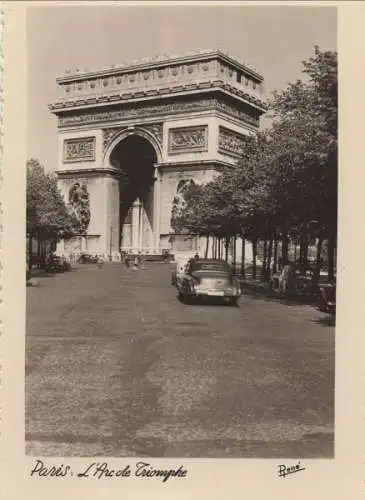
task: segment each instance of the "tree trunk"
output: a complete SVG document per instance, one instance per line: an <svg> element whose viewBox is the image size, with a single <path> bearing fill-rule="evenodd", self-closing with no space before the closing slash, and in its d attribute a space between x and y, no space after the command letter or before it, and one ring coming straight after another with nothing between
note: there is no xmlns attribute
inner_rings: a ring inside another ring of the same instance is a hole
<svg viewBox="0 0 365 500"><path fill-rule="evenodd" d="M206 237L206 243L205 256L206 260L208 258L209 244L209 233Z"/></svg>
<svg viewBox="0 0 365 500"><path fill-rule="evenodd" d="M283 235L282 240L282 266L284 266L288 264L288 254L289 240L287 235Z"/></svg>
<svg viewBox="0 0 365 500"><path fill-rule="evenodd" d="M253 265L252 276L255 281L256 279L256 273L257 269L256 269L257 251L257 240L255 237L252 242L253 261Z"/></svg>
<svg viewBox="0 0 365 500"><path fill-rule="evenodd" d="M303 271L306 271L308 268L308 254L309 240L309 236L307 228L304 233L303 255Z"/></svg>
<svg viewBox="0 0 365 500"><path fill-rule="evenodd" d="M277 271L277 267L278 249L278 243L277 236L275 236L274 239L274 250L273 267L273 273L276 273Z"/></svg>
<svg viewBox="0 0 365 500"><path fill-rule="evenodd" d="M260 279L263 281L265 281L266 272L267 264L267 242L266 237L265 237L263 249L263 259L262 266L260 274Z"/></svg>
<svg viewBox="0 0 365 500"><path fill-rule="evenodd" d="M225 246L225 260L227 263L228 259L229 243L230 239L229 238L225 238L224 244Z"/></svg>
<svg viewBox="0 0 365 500"><path fill-rule="evenodd" d="M236 271L236 236L234 236L233 239L233 267L235 273Z"/></svg>
<svg viewBox="0 0 365 500"><path fill-rule="evenodd" d="M294 251L294 262L298 261L297 260L297 241L295 238Z"/></svg>
<svg viewBox="0 0 365 500"><path fill-rule="evenodd" d="M269 245L268 247L267 266L267 278L270 278L271 266L272 255L273 249L273 239L270 235Z"/></svg>
<svg viewBox="0 0 365 500"><path fill-rule="evenodd" d="M305 228L301 230L300 241L300 260L299 265L302 272L305 272L308 266L308 232L306 228Z"/></svg>
<svg viewBox="0 0 365 500"><path fill-rule="evenodd" d="M263 252L263 269L266 269L267 261L267 242L266 237L264 241Z"/></svg>
<svg viewBox="0 0 365 500"><path fill-rule="evenodd" d="M41 240L40 235L41 234L37 233L37 269L40 269L41 267Z"/></svg>
<svg viewBox="0 0 365 500"><path fill-rule="evenodd" d="M221 240L219 236L217 239L217 253L218 259L221 259Z"/></svg>
<svg viewBox="0 0 365 500"><path fill-rule="evenodd" d="M321 256L323 239L322 236L319 236L316 247L316 262L315 271L313 279L313 284L317 286L321 269Z"/></svg>
<svg viewBox="0 0 365 500"><path fill-rule="evenodd" d="M334 280L335 260L335 238L331 235L328 240L328 276L330 281Z"/></svg>
<svg viewBox="0 0 365 500"><path fill-rule="evenodd" d="M242 235L241 237L242 247L241 254L242 252L241 261L241 273L242 277L245 277L245 239Z"/></svg>
<svg viewBox="0 0 365 500"><path fill-rule="evenodd" d="M47 247L47 243L49 243L45 240L42 240L41 243L41 268L43 269L45 266L46 261Z"/></svg>
<svg viewBox="0 0 365 500"><path fill-rule="evenodd" d="M301 270L303 266L303 246L304 242L303 238L303 234L301 231L300 235L299 244L299 266Z"/></svg>
<svg viewBox="0 0 365 500"><path fill-rule="evenodd" d="M28 276L30 280L32 268L32 248L33 236L30 232L29 234L28 241Z"/></svg>

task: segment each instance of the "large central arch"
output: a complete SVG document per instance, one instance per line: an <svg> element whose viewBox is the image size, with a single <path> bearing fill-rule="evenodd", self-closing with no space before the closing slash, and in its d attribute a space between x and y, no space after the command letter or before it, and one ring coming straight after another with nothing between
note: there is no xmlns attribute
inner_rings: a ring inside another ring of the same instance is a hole
<svg viewBox="0 0 365 500"><path fill-rule="evenodd" d="M139 132L122 134L113 141L110 147L106 158L110 166L118 170L119 186L119 225L118 229L119 239L119 248L133 252L154 246L154 235L156 231L156 195L154 186L155 178L155 166L158 160L158 152L149 137Z"/></svg>

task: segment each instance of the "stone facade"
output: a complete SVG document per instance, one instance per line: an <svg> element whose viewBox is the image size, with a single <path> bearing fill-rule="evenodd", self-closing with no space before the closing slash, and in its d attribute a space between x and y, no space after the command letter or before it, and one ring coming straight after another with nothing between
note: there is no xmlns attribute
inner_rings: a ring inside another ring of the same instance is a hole
<svg viewBox="0 0 365 500"><path fill-rule="evenodd" d="M181 180L204 182L210 181L223 165L234 166L238 158L244 154L246 137L258 130L260 117L266 109L263 99L263 78L256 72L219 51L208 51L188 55L142 61L99 71L75 71L57 79L59 94L58 101L50 105L50 111L57 116L59 135L59 163L57 171L60 187L66 199L75 182L87 187L90 206L90 219L87 230L81 237L61 247L66 252L77 244L80 248L96 253L117 255L122 250L158 253L174 245L170 223L172 203ZM130 182L130 191L125 191L123 182Z"/></svg>

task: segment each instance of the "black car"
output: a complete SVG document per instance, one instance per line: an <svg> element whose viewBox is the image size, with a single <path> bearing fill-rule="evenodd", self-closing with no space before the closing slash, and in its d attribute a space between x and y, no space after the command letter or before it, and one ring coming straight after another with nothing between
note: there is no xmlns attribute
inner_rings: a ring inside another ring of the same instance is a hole
<svg viewBox="0 0 365 500"><path fill-rule="evenodd" d="M241 290L239 281L234 277L231 266L226 262L221 260L205 259L191 259L183 276L178 280L177 285L179 299L186 302L192 299L203 298L201 299L213 298L228 302L233 305L237 305L238 300L241 295Z"/></svg>

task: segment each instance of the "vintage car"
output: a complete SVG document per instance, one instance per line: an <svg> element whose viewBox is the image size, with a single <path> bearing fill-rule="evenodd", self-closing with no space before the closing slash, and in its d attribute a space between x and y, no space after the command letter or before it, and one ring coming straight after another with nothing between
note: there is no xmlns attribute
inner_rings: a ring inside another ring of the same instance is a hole
<svg viewBox="0 0 365 500"><path fill-rule="evenodd" d="M45 267L46 272L52 273L57 272L70 271L71 269L71 265L67 258L63 256L59 256L54 254L51 254L47 260Z"/></svg>
<svg viewBox="0 0 365 500"><path fill-rule="evenodd" d="M241 294L240 282L233 276L232 268L229 264L222 260L204 259L191 259L188 264L184 274L177 282L178 298L183 302L187 302L193 299L206 299L213 298L228 302L232 305L236 305Z"/></svg>
<svg viewBox="0 0 365 500"><path fill-rule="evenodd" d="M336 315L336 282L322 284L319 288L318 299L317 305L319 310L327 313L332 315Z"/></svg>

